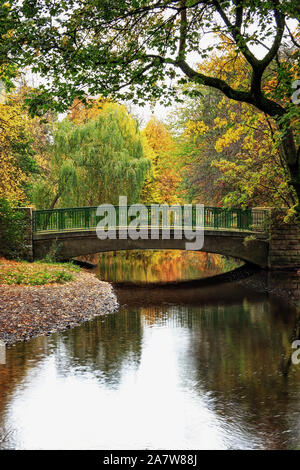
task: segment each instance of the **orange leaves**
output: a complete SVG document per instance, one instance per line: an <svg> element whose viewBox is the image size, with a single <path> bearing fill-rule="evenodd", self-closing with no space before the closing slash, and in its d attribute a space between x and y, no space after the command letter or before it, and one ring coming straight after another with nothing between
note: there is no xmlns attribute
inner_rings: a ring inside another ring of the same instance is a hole
<svg viewBox="0 0 300 470"><path fill-rule="evenodd" d="M154 117L151 117L144 130L144 132L150 145L154 151L158 154L162 154L163 152L167 152L174 148L174 143L172 139L170 134L166 128L164 124L159 121Z"/></svg>
<svg viewBox="0 0 300 470"><path fill-rule="evenodd" d="M101 113L103 109L103 105L110 100L100 97L100 98L87 100L86 104L81 100L75 99L71 107L70 107L68 116L70 120L76 124L83 124L89 121L89 120L97 118Z"/></svg>
<svg viewBox="0 0 300 470"><path fill-rule="evenodd" d="M170 204L180 202L180 198L178 198L178 185L181 180L179 173L176 169L175 156L176 145L171 135L163 123L152 117L146 126L143 132L152 151L151 159L152 163L152 167L150 176L144 186L142 197L143 202L147 202L166 203Z"/></svg>

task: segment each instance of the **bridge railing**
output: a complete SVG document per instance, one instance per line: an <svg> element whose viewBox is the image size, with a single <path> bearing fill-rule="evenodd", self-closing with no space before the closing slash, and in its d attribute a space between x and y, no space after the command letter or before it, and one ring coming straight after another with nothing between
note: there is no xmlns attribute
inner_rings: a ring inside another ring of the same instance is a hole
<svg viewBox="0 0 300 470"><path fill-rule="evenodd" d="M204 206L204 220L201 220L195 206L192 207L192 228L201 227L209 229L225 229L251 231L264 231L267 212L263 210L239 209L228 209ZM34 232L51 231L55 232L60 231L83 230L95 229L101 218L102 217L96 215L97 207L81 207L77 208L68 208L48 210L37 210L33 212L33 228ZM148 210L147 220L144 221L148 227L162 227L162 212L157 213L158 208L154 206L146 206ZM177 228L181 225L183 218L183 206L179 206L182 212L170 212L170 228ZM121 217L119 206L115 206L116 214L116 224L114 220L109 221L111 226L116 225L116 228L126 227L134 217L127 216L127 225ZM153 223L154 219L157 222Z"/></svg>

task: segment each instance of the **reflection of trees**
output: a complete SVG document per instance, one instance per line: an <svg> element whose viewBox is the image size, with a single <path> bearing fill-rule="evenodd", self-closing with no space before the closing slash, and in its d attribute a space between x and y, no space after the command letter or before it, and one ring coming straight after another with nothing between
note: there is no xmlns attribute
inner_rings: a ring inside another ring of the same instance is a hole
<svg viewBox="0 0 300 470"><path fill-rule="evenodd" d="M168 282L183 279L196 279L202 277L210 276L224 272L238 266L237 262L231 261L219 255L207 253L175 250L156 251L146 250L148 251L135 250L133 251L124 251L104 253L99 254L99 261L98 268L101 279L113 281L146 282Z"/></svg>
<svg viewBox="0 0 300 470"><path fill-rule="evenodd" d="M181 305L208 306L208 307L220 304L225 305L242 304L245 298L251 300L255 296L257 302L265 300L267 294L256 292L254 293L252 289L237 282L211 283L205 283L205 279L191 282L175 284L167 287L165 286L138 287L120 288L115 289L120 305L127 305L141 307L157 306L166 304Z"/></svg>
<svg viewBox="0 0 300 470"><path fill-rule="evenodd" d="M183 385L187 380L187 388L190 380L200 396L208 394L215 411L226 423L230 423L254 434L265 448L293 448L299 445L299 415L296 410L300 399L299 387L300 371L299 366L292 366L287 377L282 372L282 359L290 349L297 312L277 300L252 301L248 293L248 298L237 304L232 303L222 304L216 300L215 305L179 306L166 305L162 307L151 305L141 310L145 323L151 325L165 322L169 327L182 328L189 331L189 348L179 358Z"/></svg>
<svg viewBox="0 0 300 470"><path fill-rule="evenodd" d="M140 361L141 351L141 345L143 333L140 312L137 308L136 310L123 310L115 314L110 314L96 319L90 322L85 323L79 327L62 334L60 347L61 353L56 355L57 366L58 372L64 375L72 369L79 369L83 373L91 371L107 383L112 384L118 384L121 378L123 368L128 364L136 364L137 368Z"/></svg>
<svg viewBox="0 0 300 470"><path fill-rule="evenodd" d="M54 334L49 337L38 337L26 343L20 343L7 351L7 363L0 366L0 431L6 430L5 411L17 388L21 386L29 372L36 367L48 356L52 354L55 356L57 374L67 375L71 373L86 374L91 373L108 384L115 386L119 384L123 368L130 364L130 367L137 367L140 361L142 336L143 332L139 308L134 310L124 310L117 313L100 317L90 322L86 322L79 327L59 334Z"/></svg>
<svg viewBox="0 0 300 470"><path fill-rule="evenodd" d="M296 311L276 299L253 300L248 292L247 298L237 303L229 301L225 304L215 299L215 304L208 305L205 300L197 306L195 301L194 306L150 305L140 310L145 323L151 325L165 322L169 327L184 328L189 331L189 349L179 358L183 384L191 380L199 395L208 394L213 403L214 411L227 423L231 423L255 435L265 448L286 448L299 446L297 405L300 399L299 389L300 367L292 366L287 377L282 372L282 359L291 348L291 341L296 318Z"/></svg>
<svg viewBox="0 0 300 470"><path fill-rule="evenodd" d="M0 365L0 424L1 426L1 421L5 408L16 388L24 379L29 371L37 365L50 350L49 342L49 338L45 337L38 337L27 343L18 343L17 345L6 350L6 365Z"/></svg>
<svg viewBox="0 0 300 470"><path fill-rule="evenodd" d="M229 416L232 422L246 421L245 425L255 430L256 435L259 434L266 448L280 448L286 438L286 445L297 445L298 433L283 435L286 431L297 426L297 418L291 419L300 399L298 390L300 375L300 370L295 367L291 375L287 378L279 371L282 355L288 345L294 319L292 315L288 322L286 311L273 315L273 308L268 303L256 304L246 302L243 306L216 306L208 310L204 307L199 310L189 308L186 315L186 323L191 327L190 346L188 357L189 364L196 370L198 380L199 394L203 389L214 397L216 412L228 420Z"/></svg>
<svg viewBox="0 0 300 470"><path fill-rule="evenodd" d="M288 356L296 322L296 312L285 304L252 290L239 282L195 288L146 288L119 290L118 297L123 307L118 313L99 317L76 328L47 338L40 337L7 350L7 364L0 367L0 429L6 405L31 369L39 366L41 361L50 354L55 355L57 371L61 375L90 373L112 388L120 383L125 367L139 367L142 349L143 325L162 324L166 327L184 328L188 346L179 357L182 383L202 397L208 394L215 412L227 423L231 422L260 437L266 448L295 447L299 442L297 406L300 400L299 391L300 367L292 365L287 376L282 375L282 359Z"/></svg>

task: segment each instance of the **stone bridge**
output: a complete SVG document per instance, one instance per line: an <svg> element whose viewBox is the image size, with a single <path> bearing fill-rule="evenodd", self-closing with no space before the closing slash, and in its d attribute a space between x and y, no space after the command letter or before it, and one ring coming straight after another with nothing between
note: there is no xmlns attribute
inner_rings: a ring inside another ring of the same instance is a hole
<svg viewBox="0 0 300 470"><path fill-rule="evenodd" d="M300 230L298 225L294 223L285 224L282 220L282 211L263 208L258 208L250 210L211 208L205 208L202 223L204 230L204 242L201 251L219 254L240 259L263 268L276 269L290 268L294 269L300 267ZM180 240L177 236L178 224L173 216L169 239L164 238L160 220L157 231L158 235L156 240L151 237L148 223L148 237L144 239L140 238L135 240L124 237L124 228L120 228L120 214L114 222L116 231L116 239L99 239L96 232L97 221L96 208L85 208L58 209L51 211L35 211L27 208L31 228L29 236L29 259L42 259L50 252L56 251L60 259L66 260L83 255L110 251L127 250L185 250L187 241L184 237ZM197 221L197 216L193 213L193 228Z"/></svg>
<svg viewBox="0 0 300 470"><path fill-rule="evenodd" d="M96 229L67 232L58 232L36 233L33 237L33 247L34 257L37 259L43 258L52 248L56 246L59 255L66 259L90 254L110 251L129 250L186 250L185 246L187 241L185 238L177 239L174 236L174 230L170 230L170 239L163 239L160 230L159 239L120 239L117 231L117 239L112 239L100 240L97 236ZM200 251L220 254L237 258L264 267L268 266L269 244L264 234L257 233L257 239L246 242L248 237L254 233L218 230L204 230L204 244Z"/></svg>

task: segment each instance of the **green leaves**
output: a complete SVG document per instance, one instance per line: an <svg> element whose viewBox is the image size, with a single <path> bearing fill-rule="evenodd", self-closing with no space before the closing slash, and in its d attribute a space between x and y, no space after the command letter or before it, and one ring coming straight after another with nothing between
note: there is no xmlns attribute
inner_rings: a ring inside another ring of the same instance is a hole
<svg viewBox="0 0 300 470"><path fill-rule="evenodd" d="M77 97L100 95L117 99L129 99L134 103L158 102L168 105L178 98L178 83L183 75L188 82L219 89L228 99L252 105L275 120L287 113L292 117L284 122L285 128L289 128L289 140L282 136L283 155L286 162L297 160L297 169L290 167L294 182L299 170L299 153L294 145L295 113L290 111L287 93L297 68L298 55L294 53L297 42L297 32L290 32L286 27L290 18L299 17L299 5L297 0L274 2L267 0L203 2L187 1L183 12L181 0L87 0L80 2L73 0L22 0L12 0L9 8L4 10L3 29L0 47L1 62L23 68L30 67L42 77L42 85L27 99L32 113L44 115L49 107L63 113ZM247 72L244 81L239 80L241 75L235 64L241 57L244 61L244 68ZM276 75L274 82L265 87L270 71ZM215 60L216 68L205 70L205 64L211 60ZM232 53L229 66L223 60L229 48ZM199 60L203 67L202 72L193 65ZM296 189L300 199L300 181ZM288 49L289 59L284 56Z"/></svg>
<svg viewBox="0 0 300 470"><path fill-rule="evenodd" d="M184 42L184 56L188 56L189 52L196 52L201 59L209 58L218 48L222 48L223 37L229 38L235 48L253 64L256 60L247 47L248 42L260 49L265 40L267 48L278 31L275 21L274 3L264 0L253 2L244 1L237 3L230 0L209 5L190 1L186 2L186 18L183 20L180 1L168 0L161 2L154 0L87 0L83 2L51 0L22 0L12 0L10 9L3 7L4 11L2 46L3 54L7 56L7 63L15 63L22 67L29 66L46 78L37 95L30 98L32 112L42 114L50 107L61 112L71 104L76 96L82 96L82 90L92 95L113 96L117 98L125 98L140 102L154 98L166 103L176 96L176 78L173 71L179 66L176 62L180 48ZM276 4L278 18L282 13L292 16L298 11L297 2L293 0L286 5ZM173 80L167 87L163 84L168 77ZM251 29L253 22L256 26L255 36ZM218 37L212 37L211 31L217 32ZM240 22L242 27L237 29L234 25ZM243 14L239 16L239 7L243 9ZM202 39L208 34L208 42ZM182 28L182 20L187 27Z"/></svg>
<svg viewBox="0 0 300 470"><path fill-rule="evenodd" d="M68 119L63 120L58 126L54 141L54 150L52 162L50 179L55 183L57 197L55 202L61 207L96 205L103 203L118 203L119 195L128 195L128 200L135 203L139 198L146 174L150 166L150 161L144 155L143 142L135 121L128 114L124 107L116 104L106 103L101 107L89 110L95 113L94 118L84 120L87 108L82 108L83 124L75 124ZM36 185L35 199L36 203L44 199L45 187L49 185L47 180L44 185ZM74 115L74 119L79 120L80 116Z"/></svg>
<svg viewBox="0 0 300 470"><path fill-rule="evenodd" d="M26 255L26 238L27 236L26 231L27 225L29 222L26 218L26 214L20 211L16 211L6 199L0 197L0 255L10 258L18 258L23 255Z"/></svg>

